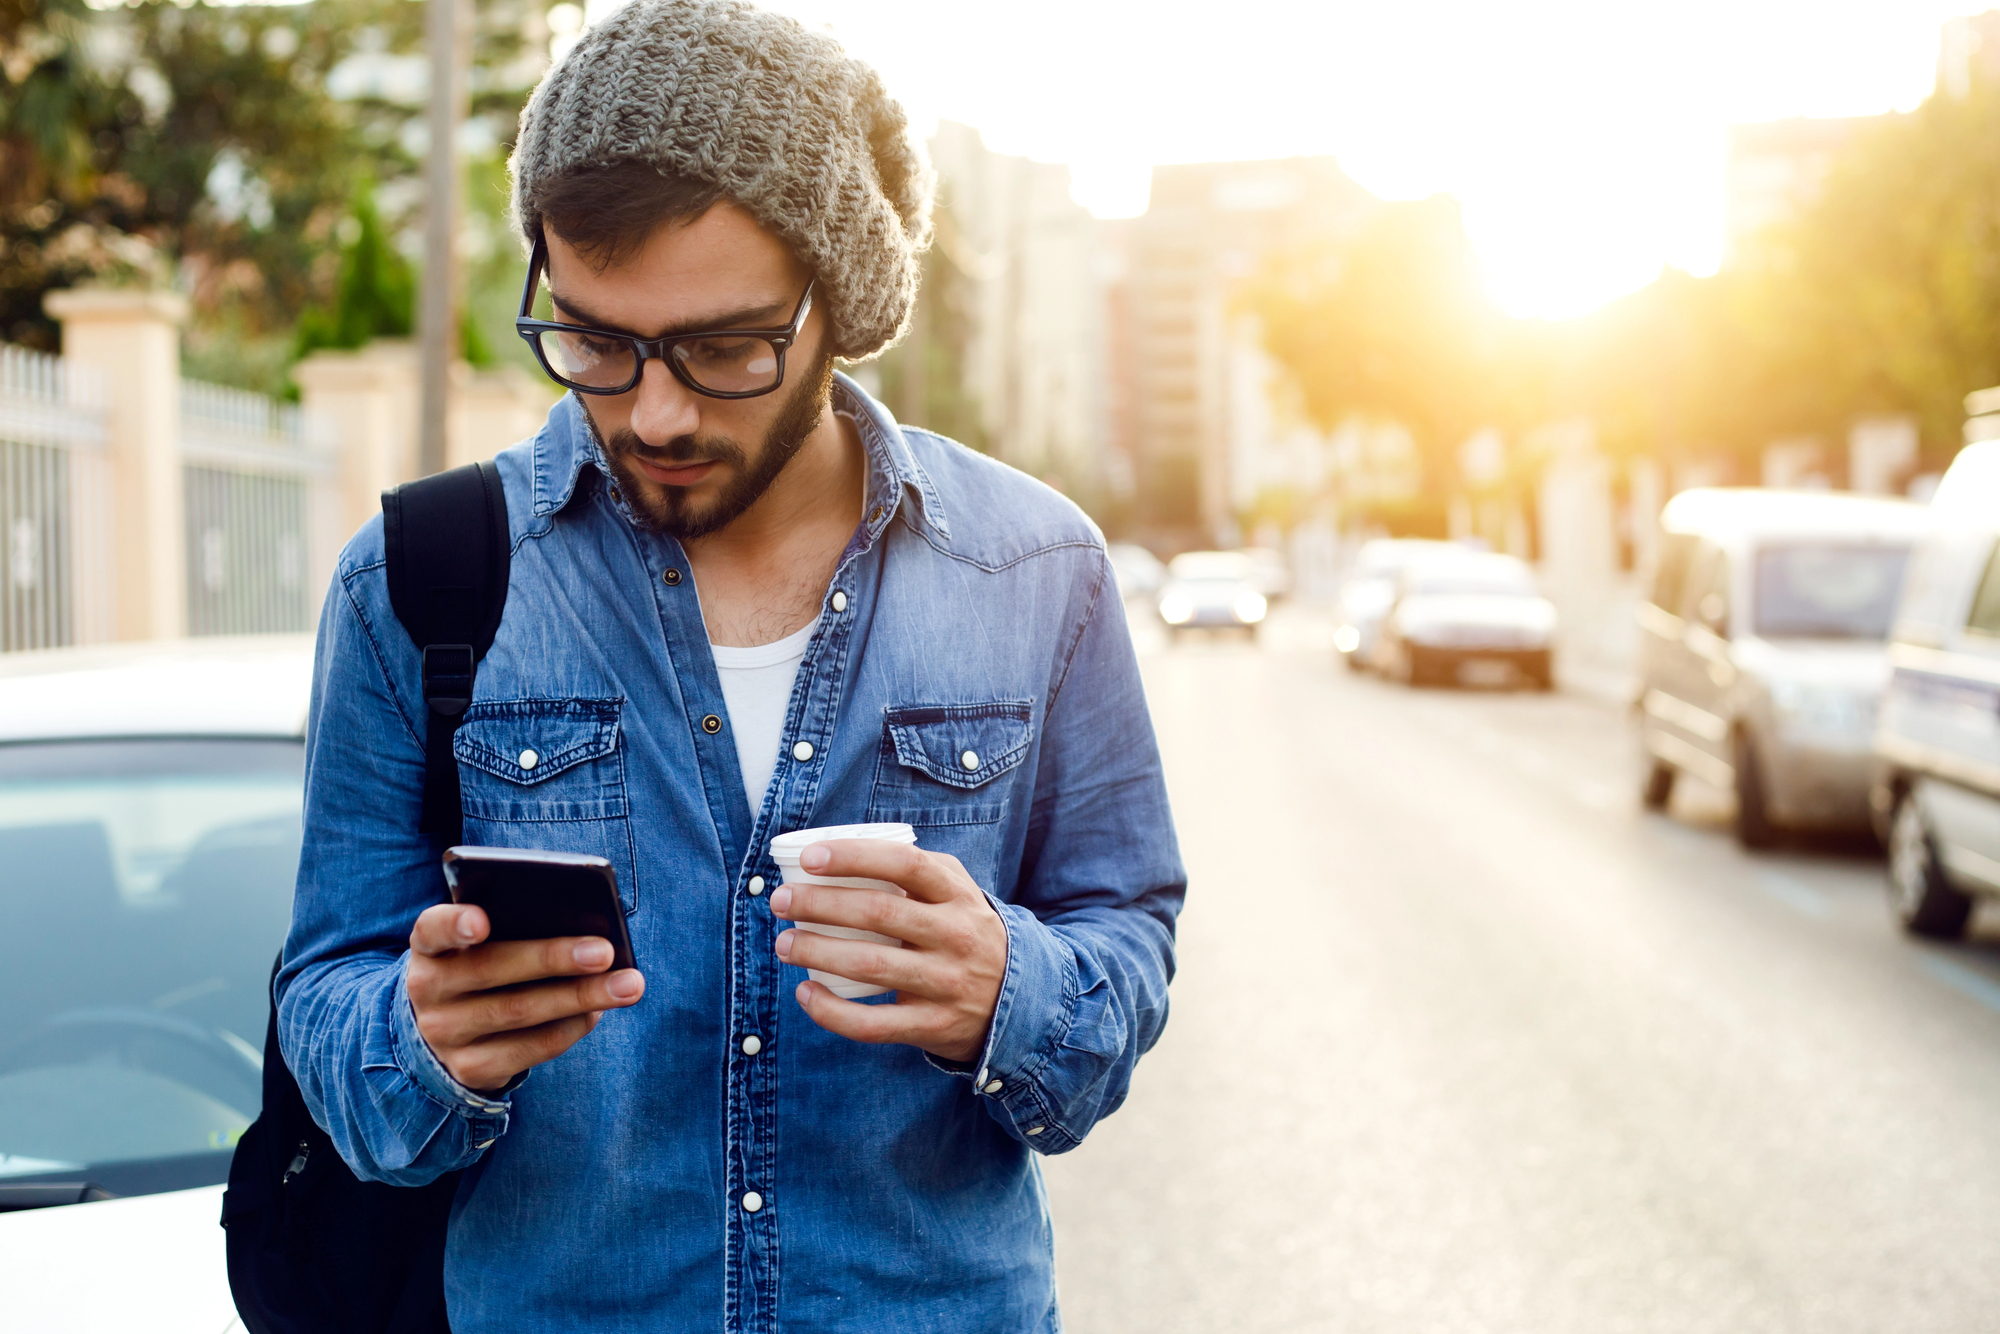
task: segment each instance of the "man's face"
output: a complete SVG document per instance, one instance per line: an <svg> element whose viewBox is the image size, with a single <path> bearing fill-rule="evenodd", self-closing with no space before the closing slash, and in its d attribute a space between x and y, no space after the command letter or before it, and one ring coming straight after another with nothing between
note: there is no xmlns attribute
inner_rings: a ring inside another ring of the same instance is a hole
<svg viewBox="0 0 2000 1334"><path fill-rule="evenodd" d="M722 529L756 502L822 421L827 409L832 363L822 312L815 307L787 355L784 384L770 394L736 401L706 397L684 386L659 359L648 359L639 384L625 394L581 396L606 447L609 465L633 508L656 528L678 538L696 538ZM664 224L634 251L601 270L548 230L548 281L557 319L654 339L679 331L780 328L792 318L809 275L784 245L737 205L724 201L692 221Z"/></svg>

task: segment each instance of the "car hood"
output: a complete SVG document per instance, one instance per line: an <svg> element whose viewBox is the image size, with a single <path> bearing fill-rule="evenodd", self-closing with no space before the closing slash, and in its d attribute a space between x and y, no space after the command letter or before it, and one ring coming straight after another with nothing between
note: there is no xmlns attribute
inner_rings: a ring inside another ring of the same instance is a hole
<svg viewBox="0 0 2000 1334"><path fill-rule="evenodd" d="M0 1214L0 1256L5 1256L4 1304L10 1329L92 1334L143 1329L152 1334L241 1334L226 1271L225 1234L219 1225L222 1185L189 1190Z"/></svg>
<svg viewBox="0 0 2000 1334"><path fill-rule="evenodd" d="M1541 597L1440 594L1407 596L1398 606L1396 616L1405 625L1448 625L1474 627L1496 627L1542 631L1553 627L1556 616L1553 604Z"/></svg>
<svg viewBox="0 0 2000 1334"><path fill-rule="evenodd" d="M1394 600L1394 587L1388 579L1353 579L1343 586L1339 595L1341 609L1350 618L1380 619Z"/></svg>
<svg viewBox="0 0 2000 1334"><path fill-rule="evenodd" d="M1735 643L1734 656L1739 669L1767 682L1781 681L1851 690L1858 693L1877 693L1886 685L1890 672L1887 644L1875 641L1815 640L1771 640L1747 635Z"/></svg>
<svg viewBox="0 0 2000 1334"><path fill-rule="evenodd" d="M1196 607L1227 607L1246 594L1257 594L1258 590L1248 582L1202 580L1183 582L1169 582L1162 591L1162 599L1173 596L1182 597Z"/></svg>

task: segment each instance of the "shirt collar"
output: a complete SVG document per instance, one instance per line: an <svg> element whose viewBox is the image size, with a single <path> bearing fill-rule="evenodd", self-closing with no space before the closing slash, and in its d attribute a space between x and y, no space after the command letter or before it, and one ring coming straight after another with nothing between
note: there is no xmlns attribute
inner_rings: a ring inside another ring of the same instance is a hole
<svg viewBox="0 0 2000 1334"><path fill-rule="evenodd" d="M835 411L853 420L869 461L862 540L870 545L899 512L912 527L948 543L950 534L944 508L932 479L916 458L902 428L891 414L848 376L836 372L833 378L832 398ZM551 410L542 429L532 440L533 511L542 517L565 508L575 495L586 464L608 481L610 477L601 442L579 398L574 392L565 395Z"/></svg>

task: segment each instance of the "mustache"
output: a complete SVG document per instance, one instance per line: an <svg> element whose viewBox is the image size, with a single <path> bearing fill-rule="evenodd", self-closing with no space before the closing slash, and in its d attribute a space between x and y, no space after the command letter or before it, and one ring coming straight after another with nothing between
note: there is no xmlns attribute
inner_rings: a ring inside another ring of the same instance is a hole
<svg viewBox="0 0 2000 1334"><path fill-rule="evenodd" d="M661 445L650 445L627 427L614 433L606 441L607 450L613 455L634 457L655 465L680 467L702 462L718 462L743 467L747 462L747 455L734 441L723 438L703 439L690 435L676 437Z"/></svg>

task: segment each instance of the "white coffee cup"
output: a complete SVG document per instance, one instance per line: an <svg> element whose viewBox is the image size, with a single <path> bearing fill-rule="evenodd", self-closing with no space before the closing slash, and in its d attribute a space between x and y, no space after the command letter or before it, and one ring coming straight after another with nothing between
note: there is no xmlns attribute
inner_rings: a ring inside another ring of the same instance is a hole
<svg viewBox="0 0 2000 1334"><path fill-rule="evenodd" d="M840 840L872 840L915 845L915 830L907 823L875 823L805 829L781 834L771 840L769 851L781 870L782 882L879 890L906 897L906 892L896 884L872 878L822 876L803 871L798 862L805 848L817 843ZM894 988L856 981L815 969L807 969L810 978L825 985L839 997L853 999L884 994ZM880 934L852 928L801 921L790 924L798 929L834 937L866 941L899 949L904 942Z"/></svg>

